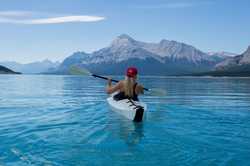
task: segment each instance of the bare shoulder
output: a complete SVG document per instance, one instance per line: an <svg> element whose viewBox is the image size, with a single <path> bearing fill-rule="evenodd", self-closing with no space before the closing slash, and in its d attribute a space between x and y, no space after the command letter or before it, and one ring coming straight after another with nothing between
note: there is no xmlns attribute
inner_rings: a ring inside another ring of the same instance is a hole
<svg viewBox="0 0 250 166"><path fill-rule="evenodd" d="M122 89L123 85L124 84L120 81L114 85L108 85L106 89L106 92L109 94L113 93Z"/></svg>

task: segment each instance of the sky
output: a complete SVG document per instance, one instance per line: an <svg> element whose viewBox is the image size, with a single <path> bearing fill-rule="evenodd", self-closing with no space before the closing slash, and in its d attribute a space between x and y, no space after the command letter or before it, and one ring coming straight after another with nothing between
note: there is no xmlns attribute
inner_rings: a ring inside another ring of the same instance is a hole
<svg viewBox="0 0 250 166"><path fill-rule="evenodd" d="M127 34L136 40L148 42L158 42L163 39L179 41L192 45L205 52L216 51L225 51L239 54L245 51L250 44L250 1L247 0L154 0L78 0L0 0L0 61L14 61L22 63L26 63L48 59L55 61L60 61L77 51L83 51L89 53L108 46L114 38L122 34Z"/></svg>

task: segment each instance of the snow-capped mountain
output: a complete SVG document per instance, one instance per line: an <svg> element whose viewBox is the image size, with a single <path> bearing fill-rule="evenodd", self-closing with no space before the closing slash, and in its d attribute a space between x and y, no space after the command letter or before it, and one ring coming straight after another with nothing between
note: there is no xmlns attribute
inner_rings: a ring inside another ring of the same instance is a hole
<svg viewBox="0 0 250 166"><path fill-rule="evenodd" d="M170 59L174 61L183 60L185 60L191 63L197 64L202 63L200 62L204 60L207 61L211 61L211 60L208 55L201 51L193 47L193 46L178 42L174 41L164 40L162 40L158 43L140 43L141 47L148 51L160 56L162 58L166 60L166 59Z"/></svg>
<svg viewBox="0 0 250 166"><path fill-rule="evenodd" d="M128 60L132 58L134 58L144 60L147 58L152 58L156 59L160 61L160 57L158 56L152 55L154 54L138 46L138 42L126 35L122 35L113 40L112 43L107 47L94 52L89 56L81 63L85 64L94 63L94 64L103 63L107 63L111 62L113 63L117 63Z"/></svg>
<svg viewBox="0 0 250 166"><path fill-rule="evenodd" d="M17 71L26 74L35 74L45 72L52 69L52 68L56 68L58 67L60 63L58 62L52 62L48 60L44 60L44 61L35 62L24 64L19 63L12 61L8 61L0 62L0 65L3 65L15 71Z"/></svg>
<svg viewBox="0 0 250 166"><path fill-rule="evenodd" d="M220 63L216 65L214 69L208 72L203 72L193 74L193 75L198 76L230 76L230 77L234 76L241 77L250 77L250 45L247 50L243 53L240 55L228 58Z"/></svg>
<svg viewBox="0 0 250 166"><path fill-rule="evenodd" d="M60 67L58 71L65 71L69 65L75 64L80 65L89 69L94 72L102 74L122 74L127 66L133 65L138 67L142 74L167 75L173 75L186 74L199 71L207 71L211 69L218 63L224 60L226 57L219 56L215 58L215 57L201 51L192 46L179 42L166 40L162 40L158 43L149 43L138 41L134 39L127 35L120 35L112 41L109 46L94 52L91 54L87 54L82 52L78 52L67 58L65 60Z"/></svg>
<svg viewBox="0 0 250 166"><path fill-rule="evenodd" d="M232 57L236 56L238 54L222 51L220 52L210 52L206 53L211 57L209 58L213 58L214 60L218 60L225 59L223 60L230 59Z"/></svg>
<svg viewBox="0 0 250 166"><path fill-rule="evenodd" d="M169 60L176 61L180 60L184 60L190 63L197 64L197 65L203 61L214 63L214 59L207 54L197 49L192 46L174 41L163 40L158 43L148 43L137 41L127 35L120 35L112 42L110 46L100 50L93 53L89 60L85 61L86 64L90 62L91 63L99 63L111 61L114 62L119 62L133 58L141 59L152 58L158 61L163 63Z"/></svg>
<svg viewBox="0 0 250 166"><path fill-rule="evenodd" d="M207 54L210 56L215 56L227 58L229 57L233 57L237 55L236 53L233 53L222 51L218 52L208 52Z"/></svg>

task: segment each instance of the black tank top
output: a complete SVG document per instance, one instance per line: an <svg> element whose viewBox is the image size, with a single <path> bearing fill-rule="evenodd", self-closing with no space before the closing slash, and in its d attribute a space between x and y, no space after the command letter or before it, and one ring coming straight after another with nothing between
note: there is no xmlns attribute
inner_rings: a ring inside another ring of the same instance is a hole
<svg viewBox="0 0 250 166"><path fill-rule="evenodd" d="M138 96L135 91L137 84L138 83L135 83L133 89L133 95L134 93L133 97L129 97L125 95L125 92L120 92L115 95L114 96L113 98L115 98L113 99L117 101L125 99L130 99L135 101L139 101Z"/></svg>

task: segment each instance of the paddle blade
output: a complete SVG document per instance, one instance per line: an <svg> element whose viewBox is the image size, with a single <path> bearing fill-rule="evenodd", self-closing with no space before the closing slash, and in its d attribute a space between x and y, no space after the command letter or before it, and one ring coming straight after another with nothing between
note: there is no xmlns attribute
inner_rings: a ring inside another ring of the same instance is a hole
<svg viewBox="0 0 250 166"><path fill-rule="evenodd" d="M69 70L70 74L75 75L88 75L86 76L92 75L92 73L86 69L78 67L78 66L73 65L71 66L70 66Z"/></svg>
<svg viewBox="0 0 250 166"><path fill-rule="evenodd" d="M158 89L153 88L155 89L149 89L149 91L148 91L150 95L155 96L166 96L167 95L167 91L163 89L157 88Z"/></svg>

